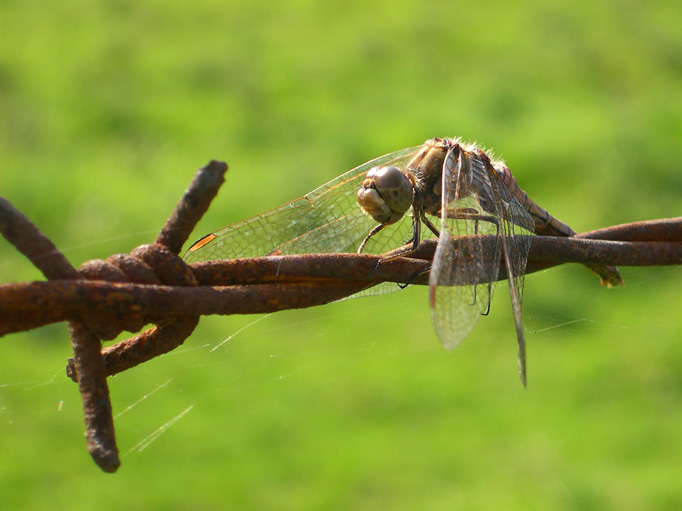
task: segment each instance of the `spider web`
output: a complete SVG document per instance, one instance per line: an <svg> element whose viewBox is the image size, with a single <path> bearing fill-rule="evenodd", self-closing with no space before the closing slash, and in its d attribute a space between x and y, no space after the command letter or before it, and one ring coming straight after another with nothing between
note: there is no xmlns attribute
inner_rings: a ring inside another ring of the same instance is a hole
<svg viewBox="0 0 682 511"><path fill-rule="evenodd" d="M216 418L216 428L234 421L247 423L271 412L275 416L301 398L301 389L312 382L317 390L332 393L334 388L352 381L358 366L389 367L437 358L446 359L453 373L482 374L488 362L486 357L503 353L507 363L509 385L517 385L515 374L515 337L506 287L502 281L493 300L491 313L459 348L449 355L442 349L430 324L426 287L412 286L403 291L379 297L365 297L312 309L266 315L203 319L201 328L178 349L140 367L109 379L120 451L124 464L138 456L163 455L162 448L173 448L174 428L193 428L209 410ZM0 355L5 365L0 382L0 424L9 436L49 425L66 429L71 449L84 449L79 430L82 426L81 407L76 386L64 377L63 366L70 349L65 325L56 325L2 339ZM529 347L530 382L539 370L532 362L535 347L579 328L593 339L614 330L627 332L629 325L601 317L584 306L577 314L558 314L545 304L557 295L578 300L596 293L601 295L592 302L611 300L611 293L604 294L585 277L585 286L535 291L533 281L545 278L541 275L530 277L526 288L524 320ZM680 268L632 270L637 279L629 278L626 289L634 295L682 276ZM29 353L51 361L32 367ZM19 443L31 443L30 432ZM396 334L397 317L403 326ZM20 264L11 260L4 265Z"/></svg>

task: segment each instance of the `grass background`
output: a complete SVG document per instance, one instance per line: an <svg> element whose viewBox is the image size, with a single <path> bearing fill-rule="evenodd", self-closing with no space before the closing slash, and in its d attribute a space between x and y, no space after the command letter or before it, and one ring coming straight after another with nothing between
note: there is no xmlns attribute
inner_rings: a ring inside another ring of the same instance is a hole
<svg viewBox="0 0 682 511"><path fill-rule="evenodd" d="M229 179L193 238L303 194L365 160L437 136L461 136L495 149L531 197L578 231L633 221L679 215L682 204L682 8L671 2L475 2L270 2L66 1L5 0L0 7L0 193L31 218L76 265L151 241L197 168L213 158L229 161ZM679 474L682 457L681 268L622 268L627 287L606 292L585 268L573 265L533 275L526 280L524 317L529 353L529 389L524 392L516 377L515 340L506 289L501 285L490 313L456 352L444 352L431 330L425 288L269 316L241 331L213 353L209 350L254 321L254 317L206 318L185 345L173 353L110 380L123 465L116 475L102 475L86 454L78 390L62 373L70 350L65 324L2 338L0 350L0 504L3 509L479 509L680 509L682 502ZM0 283L42 278L4 241L0 240Z"/></svg>

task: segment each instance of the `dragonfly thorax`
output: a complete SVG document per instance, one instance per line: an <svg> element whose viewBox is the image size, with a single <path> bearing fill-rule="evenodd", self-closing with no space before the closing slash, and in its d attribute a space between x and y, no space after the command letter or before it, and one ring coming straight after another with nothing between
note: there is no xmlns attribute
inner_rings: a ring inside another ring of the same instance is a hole
<svg viewBox="0 0 682 511"><path fill-rule="evenodd" d="M391 224L396 222L408 211L412 204L414 195L414 184L411 177L402 172L397 167L388 166L384 167L374 167L368 171L357 194L357 200L362 210L380 224Z"/></svg>

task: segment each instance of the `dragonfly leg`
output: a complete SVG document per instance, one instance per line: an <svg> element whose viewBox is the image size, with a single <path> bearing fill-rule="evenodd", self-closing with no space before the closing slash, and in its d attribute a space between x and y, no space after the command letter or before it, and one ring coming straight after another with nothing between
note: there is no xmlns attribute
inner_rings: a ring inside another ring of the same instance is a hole
<svg viewBox="0 0 682 511"><path fill-rule="evenodd" d="M362 253L363 250L366 244L372 236L373 236L382 230L386 225L387 224L379 224L373 228L364 239L360 245L357 251L358 254Z"/></svg>
<svg viewBox="0 0 682 511"><path fill-rule="evenodd" d="M429 272L430 272L430 268L425 270L421 270L411 275L406 283L398 283L398 287L401 289L404 289L410 285L413 280Z"/></svg>
<svg viewBox="0 0 682 511"><path fill-rule="evenodd" d="M437 238L441 235L439 231L428 218L425 214L422 214L421 219L421 220Z"/></svg>
<svg viewBox="0 0 682 511"><path fill-rule="evenodd" d="M488 300L487 301L487 307L485 311L480 314L487 316L490 311L490 305L492 297L492 280L490 280L487 285ZM496 239L499 244L499 223L495 217L493 217L495 221L493 222L496 227ZM478 221L477 219L475 229L477 235L478 225Z"/></svg>
<svg viewBox="0 0 682 511"><path fill-rule="evenodd" d="M397 251L392 255L379 260L374 268L369 275L371 276L378 268L382 262L391 260L400 257L406 256L414 252L418 247L420 241L421 223L418 218L413 218L413 235L411 239L407 241L406 245L412 243L412 247ZM379 232L386 224L380 224L373 228L361 244L358 250L358 254L361 253L370 237ZM422 274L423 273L419 272L409 278L408 284L397 284L402 289L408 286L411 280Z"/></svg>
<svg viewBox="0 0 682 511"><path fill-rule="evenodd" d="M474 234L479 234L479 222L484 221L495 225L496 231L496 239L499 239L499 229L500 227L499 220L496 216L481 214L476 209L467 207L447 209L447 217L452 219L469 220L474 220ZM487 291L488 297L486 310L480 314L486 316L490 313L490 305L492 293L492 280L487 283ZM471 304L472 306L476 304L478 286L474 286L474 293L473 300Z"/></svg>
<svg viewBox="0 0 682 511"><path fill-rule="evenodd" d="M466 220L472 220L476 221L476 230L479 221L485 221L499 226L499 220L496 216L481 214L476 209L467 207L462 208L446 209L447 218L451 219Z"/></svg>
<svg viewBox="0 0 682 511"><path fill-rule="evenodd" d="M421 232L421 221L423 221L428 228L439 237L439 233L435 227L423 213L418 217L413 217L413 236L411 240L412 244L412 248L400 254L401 257L409 254L417 249L420 242ZM417 272L410 277L406 283L402 284L398 284L399 288L403 289L409 286L411 281L417 277L431 270L426 270Z"/></svg>
<svg viewBox="0 0 682 511"><path fill-rule="evenodd" d="M492 280L487 283L487 291L488 297L486 311L480 314L486 316L490 313L490 305L492 297ZM496 240L500 241L499 240L499 220L495 217L489 216L485 220L490 222L494 224L496 228ZM476 217L475 222L475 234L478 234L478 224L480 219ZM474 287L474 301L475 299L478 286ZM486 215L483 216L486 217Z"/></svg>
<svg viewBox="0 0 682 511"><path fill-rule="evenodd" d="M488 315L490 310L491 292L491 285L489 282L488 287L488 304L485 312L482 312L481 315L486 316ZM477 235L479 234L479 220L477 217L474 221L474 234ZM473 289L473 303L470 305L475 305L477 300L478 284Z"/></svg>

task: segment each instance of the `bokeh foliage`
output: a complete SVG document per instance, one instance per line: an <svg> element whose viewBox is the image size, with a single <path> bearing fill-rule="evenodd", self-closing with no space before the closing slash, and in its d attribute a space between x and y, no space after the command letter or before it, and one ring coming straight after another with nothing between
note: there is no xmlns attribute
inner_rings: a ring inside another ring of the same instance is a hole
<svg viewBox="0 0 682 511"><path fill-rule="evenodd" d="M151 241L196 168L213 157L230 163L228 181L195 237L294 198L368 159L440 135L476 140L504 158L530 196L579 231L638 220L679 215L682 203L682 8L672 2L405 2L282 2L64 1L6 0L0 7L0 193L32 218L76 264ZM682 498L678 475L682 458L682 365L679 268L623 270L627 287L605 292L585 269L567 266L527 278L524 313L529 349L529 390L523 391L516 376L514 332L505 287L500 285L492 310L456 352L443 351L431 329L424 288L270 316L241 332L215 352L208 351L255 318L208 318L180 351L110 380L116 414L135 404L116 421L124 465L116 476L102 476L85 454L77 389L62 373L70 348L63 324L1 339L0 348L0 436L2 503L9 509L175 509L218 508L307 509L680 509ZM0 240L0 278L6 282L41 278L6 242ZM162 434L145 448L144 439L155 432Z"/></svg>

